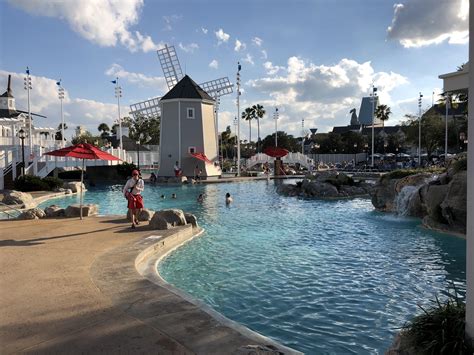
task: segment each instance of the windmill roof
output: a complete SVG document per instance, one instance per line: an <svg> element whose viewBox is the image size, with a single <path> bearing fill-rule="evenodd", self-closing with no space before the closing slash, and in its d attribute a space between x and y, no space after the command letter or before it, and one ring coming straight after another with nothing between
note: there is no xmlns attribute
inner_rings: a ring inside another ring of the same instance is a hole
<svg viewBox="0 0 474 355"><path fill-rule="evenodd" d="M206 92L195 82L187 75L185 75L168 93L161 98L161 101L175 99L197 99L215 100Z"/></svg>

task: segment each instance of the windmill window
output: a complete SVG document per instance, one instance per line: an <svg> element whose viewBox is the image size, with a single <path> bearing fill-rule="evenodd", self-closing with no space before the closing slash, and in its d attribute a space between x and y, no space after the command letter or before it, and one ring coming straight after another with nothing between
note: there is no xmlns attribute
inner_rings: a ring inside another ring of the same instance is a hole
<svg viewBox="0 0 474 355"><path fill-rule="evenodd" d="M194 154L196 151L196 147L188 147L188 153L190 154Z"/></svg>
<svg viewBox="0 0 474 355"><path fill-rule="evenodd" d="M194 108L187 108L187 118L190 119L195 119L195 115Z"/></svg>

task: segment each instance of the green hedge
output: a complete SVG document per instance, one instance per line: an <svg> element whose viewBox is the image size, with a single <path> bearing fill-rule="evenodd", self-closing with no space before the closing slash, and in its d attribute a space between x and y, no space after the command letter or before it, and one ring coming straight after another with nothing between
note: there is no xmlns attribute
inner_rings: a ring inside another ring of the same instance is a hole
<svg viewBox="0 0 474 355"><path fill-rule="evenodd" d="M15 179L14 184L15 190L26 192L35 191L51 191L63 186L63 181L59 179L52 177L47 177L43 179L37 176L26 175L24 176L20 176Z"/></svg>

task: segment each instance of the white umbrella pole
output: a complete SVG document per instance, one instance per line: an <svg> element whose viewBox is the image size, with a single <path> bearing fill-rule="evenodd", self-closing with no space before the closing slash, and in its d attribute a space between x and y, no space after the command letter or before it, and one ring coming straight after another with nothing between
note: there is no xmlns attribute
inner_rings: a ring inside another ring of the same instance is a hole
<svg viewBox="0 0 474 355"><path fill-rule="evenodd" d="M83 213L82 209L83 203L83 182L84 164L84 159L82 159L82 164L81 177L80 194L80 218L82 221L83 217Z"/></svg>

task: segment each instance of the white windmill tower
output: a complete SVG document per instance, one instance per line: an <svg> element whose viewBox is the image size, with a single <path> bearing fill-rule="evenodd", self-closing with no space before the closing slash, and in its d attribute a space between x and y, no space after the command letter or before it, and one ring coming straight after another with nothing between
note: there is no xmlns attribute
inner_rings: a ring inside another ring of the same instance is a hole
<svg viewBox="0 0 474 355"><path fill-rule="evenodd" d="M203 158L200 163L203 173L203 177L208 177L220 175L219 171L209 165L209 161L217 161L219 156L218 133L218 104L220 96L226 95L233 92L233 86L227 77L212 80L198 85L187 76L185 82L180 86L180 90L171 90L184 78L174 46L166 46L157 51L158 56L169 91L164 97L168 102L172 96L174 100L181 100L183 105L191 100L202 99L202 107L196 109L196 117L201 126L199 130L194 123L192 129L196 134L195 146L186 146L187 142L182 142L180 137L189 136L187 125L190 121L183 120L183 124L177 126L173 124L163 124L168 120L181 122L181 116L172 110L162 111L163 103L160 96L145 101L130 105L132 116L161 116L161 138L166 137L160 140L160 176L170 176L172 172L170 164L176 161L182 166L184 174L192 175L191 168L195 161L188 158L193 154L199 159ZM177 135L178 139L170 141L166 138ZM205 98L200 89L209 96ZM208 106L213 104L213 108L210 112ZM210 135L214 136L210 145ZM209 111L212 115L210 123L209 116ZM210 148L211 144L216 150ZM174 115L179 117L169 118ZM209 100L210 96L215 100Z"/></svg>

